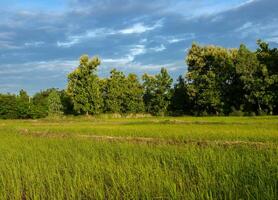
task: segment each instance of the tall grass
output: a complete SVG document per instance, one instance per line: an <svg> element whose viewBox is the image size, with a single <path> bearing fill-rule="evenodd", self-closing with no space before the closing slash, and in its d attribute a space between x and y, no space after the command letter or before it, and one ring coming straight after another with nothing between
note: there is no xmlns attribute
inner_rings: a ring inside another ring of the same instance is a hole
<svg viewBox="0 0 278 200"><path fill-rule="evenodd" d="M0 199L277 199L278 189L278 173L277 118L261 118L239 120L220 118L216 119L208 118L150 118L146 119L130 119L84 120L66 119L54 121L45 120L33 121L0 121ZM188 141L195 140L201 142L208 141L225 141L226 145L199 143L139 143L135 140L130 142L103 140L99 141L87 138L79 138L78 136L83 134L122 137L148 137L170 140L174 139ZM247 143L241 144L229 145L229 141L243 140ZM51 137L47 134L39 135L34 134L43 131L47 132ZM258 145L248 145L248 142L258 142ZM191 123L172 123L177 120ZM210 123L195 123L197 122L212 122ZM65 137L66 133L71 137Z"/></svg>

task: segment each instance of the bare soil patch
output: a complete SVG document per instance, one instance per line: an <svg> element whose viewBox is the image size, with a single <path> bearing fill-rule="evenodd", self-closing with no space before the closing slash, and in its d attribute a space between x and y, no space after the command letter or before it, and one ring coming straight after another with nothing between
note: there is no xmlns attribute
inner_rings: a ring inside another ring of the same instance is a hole
<svg viewBox="0 0 278 200"><path fill-rule="evenodd" d="M274 146L274 144L269 142L247 141L242 141L236 140L238 141L230 140L232 141L220 140L193 140L171 139L161 138L147 137L143 137L121 136L117 136L99 135L89 134L91 135L82 134L60 133L53 133L45 131L31 131L27 129L20 129L19 132L21 135L34 137L57 138L69 138L84 139L88 139L97 141L120 142L124 142L142 144L146 144L157 145L161 144L170 145L194 145L202 147L203 146L210 146L214 145L227 147L232 146L242 146L263 147L267 147Z"/></svg>

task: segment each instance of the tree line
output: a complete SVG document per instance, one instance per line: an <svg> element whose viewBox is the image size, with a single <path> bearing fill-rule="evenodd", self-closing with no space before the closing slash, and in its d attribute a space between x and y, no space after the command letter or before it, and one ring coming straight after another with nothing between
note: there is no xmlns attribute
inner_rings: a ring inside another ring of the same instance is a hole
<svg viewBox="0 0 278 200"><path fill-rule="evenodd" d="M231 49L215 46L203 46L193 43L185 59L188 69L185 75L180 75L177 81L173 84L173 80L164 67L155 75L144 74L141 79L135 74L126 75L122 72L115 69L111 70L109 78L102 78L97 75L97 70L101 62L96 56L90 59L87 55L81 56L79 66L68 75L68 83L66 89L60 90L54 88L41 91L30 97L25 90L21 90L18 95L10 94L0 94L0 118L24 119L33 118L42 118L51 115L95 115L103 113L117 113L122 114L149 113L153 115L193 115L197 116L216 115L235 115L239 116L248 115L269 115L278 114L278 48L270 48L267 43L259 40L257 43L258 47L256 51L251 51L243 44L238 48Z"/></svg>

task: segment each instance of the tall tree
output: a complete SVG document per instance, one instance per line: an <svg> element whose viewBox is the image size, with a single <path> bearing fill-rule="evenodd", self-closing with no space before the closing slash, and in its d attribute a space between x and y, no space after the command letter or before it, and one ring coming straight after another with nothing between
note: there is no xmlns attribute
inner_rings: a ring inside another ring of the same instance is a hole
<svg viewBox="0 0 278 200"><path fill-rule="evenodd" d="M25 119L30 118L32 117L31 110L31 105L30 98L27 93L27 92L22 89L21 91L20 89L19 95L17 97L17 114L19 118L21 118Z"/></svg>
<svg viewBox="0 0 278 200"><path fill-rule="evenodd" d="M61 90L60 92L59 90L59 93L61 101L63 108L63 113L66 114L75 114L75 112L73 108L73 106L74 108L73 103L71 98L65 90Z"/></svg>
<svg viewBox="0 0 278 200"><path fill-rule="evenodd" d="M189 114L190 112L190 104L189 97L187 91L187 84L185 80L182 76L179 76L179 77L176 84L175 84L172 92L172 94L173 92L170 106L171 112L174 115L178 115Z"/></svg>
<svg viewBox="0 0 278 200"><path fill-rule="evenodd" d="M143 99L144 91L142 86L139 81L137 76L134 74L129 74L126 78L126 83L125 87L123 104L123 108L122 110L126 113L137 113L144 112L144 103Z"/></svg>
<svg viewBox="0 0 278 200"><path fill-rule="evenodd" d="M31 111L33 118L42 118L47 116L48 114L48 97L50 93L54 90L56 90L55 88L51 88L39 92L34 95L31 102Z"/></svg>
<svg viewBox="0 0 278 200"><path fill-rule="evenodd" d="M268 70L269 75L269 79L272 80L272 84L270 85L269 89L273 97L272 108L273 106L273 113L269 112L272 114L278 114L278 49L276 48L270 48L268 43L259 40L257 41L258 47L258 48L256 52L257 57L260 63L266 66Z"/></svg>
<svg viewBox="0 0 278 200"><path fill-rule="evenodd" d="M63 106L61 102L61 100L59 94L56 90L54 90L49 94L48 99L48 114L49 116L53 116L62 115L63 113Z"/></svg>
<svg viewBox="0 0 278 200"><path fill-rule="evenodd" d="M14 119L18 118L17 107L16 97L15 95L7 94L0 94L0 118L5 119Z"/></svg>
<svg viewBox="0 0 278 200"><path fill-rule="evenodd" d="M104 107L106 112L113 113L122 113L123 111L123 105L125 97L125 91L127 90L126 79L124 73L116 70L116 69L112 69L110 73L110 77L106 80L104 88Z"/></svg>
<svg viewBox="0 0 278 200"><path fill-rule="evenodd" d="M99 79L96 72L97 68L100 64L100 60L96 57L91 59L86 55L83 55L80 59L80 63L78 67L72 72L68 76L68 80L67 91L69 95L72 99L74 107L74 109L77 113L96 114L100 113L103 101L101 96L100 83Z"/></svg>
<svg viewBox="0 0 278 200"><path fill-rule="evenodd" d="M268 69L270 75L278 74L278 49L276 48L270 48L268 43L265 42L261 40L258 40L257 43L258 47L256 52L258 60L261 62L259 63L266 65Z"/></svg>
<svg viewBox="0 0 278 200"><path fill-rule="evenodd" d="M159 74L152 76L145 74L144 74L142 78L144 82L143 81L144 93L144 100L146 108L146 111L154 115L164 115L167 113L169 105L171 101L171 85L173 81L172 79L165 68L162 68Z"/></svg>
<svg viewBox="0 0 278 200"><path fill-rule="evenodd" d="M126 77L123 72L118 71L114 69L110 72L110 76L107 80L102 80L103 88L104 108L105 111L111 113L136 113L144 111L143 92L143 88L140 83L136 75L134 74L130 74Z"/></svg>
<svg viewBox="0 0 278 200"><path fill-rule="evenodd" d="M188 92L190 99L195 105L194 109L197 114L202 114L206 113L213 114L217 114L222 112L221 95L220 82L219 78L223 79L222 78L219 73L222 69L218 69L223 67L222 61L225 61L226 54L226 50L222 48L212 46L202 47L194 43L189 51L186 61L188 66L188 71L186 76L188 83ZM218 66L220 62L222 65Z"/></svg>
<svg viewBox="0 0 278 200"><path fill-rule="evenodd" d="M255 111L261 114L265 109L267 113L268 112L272 112L273 108L272 105L273 97L270 90L268 89L273 83L272 77L269 77L268 70L266 65L260 63L255 53L248 50L245 45L241 45L239 49L238 54L236 60L236 71L239 77L243 84L244 94L246 101L245 105L245 109L251 111Z"/></svg>

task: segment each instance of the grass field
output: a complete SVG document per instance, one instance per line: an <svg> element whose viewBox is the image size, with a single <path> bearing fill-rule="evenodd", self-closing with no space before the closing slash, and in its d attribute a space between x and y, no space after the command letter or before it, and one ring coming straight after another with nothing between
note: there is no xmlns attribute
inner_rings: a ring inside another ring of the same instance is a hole
<svg viewBox="0 0 278 200"><path fill-rule="evenodd" d="M179 117L175 118L167 117L127 118L114 119L101 117L95 118L76 118L32 120L0 120L0 199L278 199L278 117L197 117Z"/></svg>

